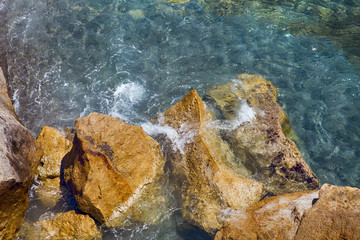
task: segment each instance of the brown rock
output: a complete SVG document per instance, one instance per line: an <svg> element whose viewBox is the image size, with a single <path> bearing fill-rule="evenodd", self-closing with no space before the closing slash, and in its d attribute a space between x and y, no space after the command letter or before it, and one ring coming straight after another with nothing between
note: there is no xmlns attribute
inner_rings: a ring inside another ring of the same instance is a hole
<svg viewBox="0 0 360 240"><path fill-rule="evenodd" d="M22 229L21 238L26 240L49 239L55 240L62 239L77 239L86 240L97 239L101 239L101 233L96 225L94 220L88 215L80 214L73 211L68 211L70 212L56 214L54 218L42 220L33 224L25 223Z"/></svg>
<svg viewBox="0 0 360 240"><path fill-rule="evenodd" d="M28 197L28 192L40 159L41 149L27 129L20 123L9 98L7 92L6 82L1 69L0 70L0 146L0 233L0 239L14 239L24 219L27 207L29 202Z"/></svg>
<svg viewBox="0 0 360 240"><path fill-rule="evenodd" d="M133 221L153 222L158 220L159 214L166 209L165 199L159 182L161 178L165 161L161 153L159 144L145 133L141 127L129 125L118 119L97 113L93 113L88 116L76 120L74 145L64 164L64 178L68 187L72 192L77 202L79 209L89 214L106 226L116 226L123 225L126 219Z"/></svg>
<svg viewBox="0 0 360 240"><path fill-rule="evenodd" d="M276 101L277 91L275 87L268 81L259 76L243 74L238 76L238 81L216 87L208 92L209 98L215 103L217 107L228 122L238 122L237 126L223 129L224 137L229 143L236 155L256 179L264 183L269 191L276 196L285 193L316 189L319 183L317 178L303 159L294 142L287 138L286 135L291 135L291 130L287 116ZM247 112L251 112L255 113L255 117L251 121L250 116L247 118Z"/></svg>
<svg viewBox="0 0 360 240"><path fill-rule="evenodd" d="M277 240L294 239L296 233L304 214L304 212L311 208L314 201L319 195L319 191L310 191L306 192L301 192L286 194L280 196L270 197L256 204L244 212L240 212L236 213L225 222L223 229L216 234L215 240L238 239L250 239L248 240L268 239ZM301 238L305 240L309 238Z"/></svg>
<svg viewBox="0 0 360 240"><path fill-rule="evenodd" d="M199 227L212 234L221 227L221 213L228 208L243 210L260 200L264 193L264 186L260 183L247 178L242 175L246 170L239 165L234 164L235 160L234 156L226 143L222 141L217 130L211 127L212 115L206 109L204 104L195 90L189 93L178 103L166 111L158 120L161 125L165 128L170 128L176 131L177 138L174 142L164 141L164 147L167 151L168 157L173 175L173 182L177 191L177 197L180 204L183 219L192 224Z"/></svg>
<svg viewBox="0 0 360 240"><path fill-rule="evenodd" d="M47 207L51 207L55 206L58 201L61 197L63 189L60 183L60 169L62 160L65 156L72 148L72 142L65 138L65 133L50 127L45 126L42 129L37 138L37 142L42 146L43 152L42 156L40 160L40 164L37 169L38 178L41 182L39 187L36 190L37 195L42 203Z"/></svg>
<svg viewBox="0 0 360 240"><path fill-rule="evenodd" d="M65 134L62 132L51 127L44 126L42 129L37 138L37 141L41 146L43 150L43 154L40 161L40 164L37 169L37 173L40 180L49 178L53 178L60 177L60 172L61 162L65 155L71 150L72 146L72 142L65 138Z"/></svg>
<svg viewBox="0 0 360 240"><path fill-rule="evenodd" d="M295 240L309 239L320 240L325 239L329 240L346 239L350 240L360 239L360 230L359 226L360 222L360 189L349 187L338 187L326 184L325 184L320 188L319 198L312 208L307 211L304 216L295 238Z"/></svg>

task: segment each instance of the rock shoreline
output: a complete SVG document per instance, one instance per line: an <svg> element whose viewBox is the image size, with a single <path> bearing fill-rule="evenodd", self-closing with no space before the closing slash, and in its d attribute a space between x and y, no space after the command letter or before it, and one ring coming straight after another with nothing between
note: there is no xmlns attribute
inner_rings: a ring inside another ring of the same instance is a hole
<svg viewBox="0 0 360 240"><path fill-rule="evenodd" d="M67 132L44 126L36 141L20 122L7 95L5 78L0 70L1 89L0 102L0 128L3 132L1 140L0 184L2 201L0 205L0 239L14 239L20 234L22 239L101 239L100 225L107 227L130 226L135 223L155 225L170 218L169 208L177 208L183 221L205 232L211 237L218 239L360 239L360 230L356 227L360 214L360 189L324 184L319 190L319 181L301 156L294 142L287 137L292 134L286 114L276 102L277 90L271 83L256 75L239 75L237 81L224 85L216 86L208 91L206 105L194 89L188 93L184 98L145 127L129 125L118 119L96 112L75 121L75 129ZM36 191L37 196L44 206L51 208L57 205L69 190L77 203L77 209L60 213L35 223L23 223L29 200L27 194L35 174L40 184Z"/></svg>

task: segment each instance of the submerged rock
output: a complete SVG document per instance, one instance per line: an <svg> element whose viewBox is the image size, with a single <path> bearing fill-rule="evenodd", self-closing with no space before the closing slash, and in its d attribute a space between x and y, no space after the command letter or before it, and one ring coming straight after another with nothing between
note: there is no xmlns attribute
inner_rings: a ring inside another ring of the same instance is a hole
<svg viewBox="0 0 360 240"><path fill-rule="evenodd" d="M228 146L221 138L217 130L211 126L212 116L195 90L189 93L178 103L166 111L163 115L158 118L158 123L165 128L170 128L177 133L176 142L172 142L165 138L163 140L163 146L166 152L171 170L172 183L174 184L179 206L181 209L182 218L189 223L194 225L202 229L211 234L221 227L221 221L222 213L229 208L237 210L244 210L261 199L264 194L264 185L249 178L244 177L246 170L239 165L233 164L236 160Z"/></svg>
<svg viewBox="0 0 360 240"><path fill-rule="evenodd" d="M238 122L237 126L223 127L223 136L230 145L240 162L241 161L257 180L263 182L272 194L277 195L291 192L295 192L315 189L319 187L319 182L317 178L303 159L294 142L285 136L291 133L288 118L277 102L277 90L270 82L259 76L243 74L238 76L238 80L225 85L218 86L208 91L208 98L214 102L220 113L227 121Z"/></svg>
<svg viewBox="0 0 360 240"><path fill-rule="evenodd" d="M14 239L24 219L27 207L29 202L28 197L28 192L40 159L41 149L38 144L28 130L20 123L9 98L7 94L6 80L0 67L0 200L0 239Z"/></svg>
<svg viewBox="0 0 360 240"><path fill-rule="evenodd" d="M151 223L155 223L166 210L166 200L160 183L165 161L161 153L159 144L145 133L141 127L129 125L118 119L97 113L93 113L88 116L76 120L75 127L75 136L72 150L63 163L63 176L66 184L73 194L80 210L89 214L101 223L107 226L120 226L136 221Z"/></svg>
<svg viewBox="0 0 360 240"><path fill-rule="evenodd" d="M68 211L70 212L56 214L53 218L49 219L45 219L37 222L33 224L25 223L22 229L21 238L25 240L50 239L52 240L63 239L79 239L84 240L101 239L102 237L100 231L96 225L94 220L88 215L81 214L74 211Z"/></svg>
<svg viewBox="0 0 360 240"><path fill-rule="evenodd" d="M61 196L60 173L61 163L66 154L71 150L72 146L72 142L65 138L65 133L50 127L45 126L42 129L37 138L37 141L41 146L43 150L43 154L40 161L40 164L37 169L38 178L41 182L41 184L36 190L37 195L43 204L48 207L52 207L55 206Z"/></svg>
<svg viewBox="0 0 360 240"><path fill-rule="evenodd" d="M309 239L360 239L360 230L359 226L360 222L360 189L349 187L341 187L325 184L321 188L319 194L319 198L311 209L305 212L304 216L295 238L296 240Z"/></svg>
<svg viewBox="0 0 360 240"><path fill-rule="evenodd" d="M244 212L239 212L230 217L225 223L223 229L216 234L215 240L238 239L247 239L251 240L266 239L277 239L281 240L288 239L294 239L295 236L304 214L304 212L311 208L314 201L319 197L319 191L310 191L306 192L301 192L286 194L280 196L270 197L256 204Z"/></svg>

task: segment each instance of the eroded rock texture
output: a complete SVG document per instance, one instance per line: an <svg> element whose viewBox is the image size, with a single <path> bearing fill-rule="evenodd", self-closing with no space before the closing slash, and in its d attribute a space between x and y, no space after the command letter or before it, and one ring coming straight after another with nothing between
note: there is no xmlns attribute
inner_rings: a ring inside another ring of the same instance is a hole
<svg viewBox="0 0 360 240"><path fill-rule="evenodd" d="M52 207L55 206L61 196L62 188L60 184L60 173L61 163L66 154L71 150L72 146L72 142L65 138L65 133L53 128L45 126L42 129L37 138L37 142L41 145L43 151L37 171L38 178L41 182L40 186L36 188L37 195L43 204L48 207Z"/></svg>
<svg viewBox="0 0 360 240"><path fill-rule="evenodd" d="M295 239L297 240L308 239L353 239L360 239L360 230L359 226L360 222L360 189L349 187L341 187L325 184L321 188L319 194L319 198L311 209L306 212L302 220Z"/></svg>
<svg viewBox="0 0 360 240"><path fill-rule="evenodd" d="M70 212L60 213L56 214L53 218L45 219L37 222L33 224L25 223L22 229L21 238L25 240L36 240L40 239L59 240L59 239L76 240L78 239L85 240L101 239L102 237L100 231L96 225L94 220L88 215L78 213L74 211L68 211Z"/></svg>
<svg viewBox="0 0 360 240"><path fill-rule="evenodd" d="M317 178L303 159L294 142L285 136L291 134L291 130L287 116L277 102L277 90L270 82L259 76L243 74L238 76L237 80L228 84L218 86L208 91L208 99L213 101L220 113L219 116L224 118L228 121L236 121L243 118L249 111L253 111L257 114L249 121L244 121L236 127L222 130L223 136L230 145L239 161L242 162L255 178L265 184L268 191L275 195L280 195L285 193L309 190L318 188L319 182ZM247 108L243 109L247 104L251 109Z"/></svg>
<svg viewBox="0 0 360 240"><path fill-rule="evenodd" d="M237 239L261 240L270 239L298 240L309 239L313 240L324 239L329 239L333 240L342 239L346 239L350 240L360 239L360 229L358 228L360 216L360 189L348 187L340 187L324 184L319 191L300 192L267 198L252 207L245 212L238 213L228 219L224 225L223 229L216 234L216 240Z"/></svg>
<svg viewBox="0 0 360 240"><path fill-rule="evenodd" d="M279 196L270 197L262 201L243 212L236 213L226 221L222 230L216 234L215 240L238 239L250 239L248 240L268 239L277 240L294 239L302 218L303 218L304 212L311 208L314 201L319 195L319 191L310 191L308 192L301 192L286 194Z"/></svg>
<svg viewBox="0 0 360 240"><path fill-rule="evenodd" d="M152 223L156 222L162 213L166 211L166 201L161 183L165 161L161 153L159 144L145 133L141 127L127 124L118 119L97 113L93 113L88 116L76 120L75 127L75 136L72 149L63 164L63 177L68 187L72 192L80 210L89 214L101 223L107 226L119 226L129 222L138 221Z"/></svg>
<svg viewBox="0 0 360 240"><path fill-rule="evenodd" d="M259 201L264 194L264 186L260 183L244 176L246 169L240 166L235 164L235 157L226 142L222 140L217 130L211 126L213 120L212 116L195 90L189 93L178 103L169 109L158 119L158 123L165 127L169 127L175 130L177 135L176 142L165 140L163 145L167 155L172 175L172 182L176 188L176 193L178 201L178 205L181 209L181 213L184 220L202 229L211 234L221 227L221 219L222 212L230 208L238 210L242 210Z"/></svg>
<svg viewBox="0 0 360 240"><path fill-rule="evenodd" d="M7 90L6 81L0 67L0 200L0 239L12 239L16 236L21 225L24 220L26 210L29 202L28 197L28 192L40 159L41 149L29 131L20 123L9 98L7 94Z"/></svg>

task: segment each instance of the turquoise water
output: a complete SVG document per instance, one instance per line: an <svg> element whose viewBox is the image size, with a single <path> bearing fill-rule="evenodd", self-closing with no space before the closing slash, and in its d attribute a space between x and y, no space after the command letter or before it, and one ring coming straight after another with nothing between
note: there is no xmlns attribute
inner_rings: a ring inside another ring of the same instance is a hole
<svg viewBox="0 0 360 240"><path fill-rule="evenodd" d="M93 111L109 114L130 123L140 125L180 100L186 93L195 88L202 96L210 86L229 82L241 73L260 74L275 84L279 91L279 102L289 116L291 124L299 139L297 143L305 159L322 182L360 187L360 74L357 59L360 55L360 1L248 1L244 2L238 1L190 1L184 4L171 4L161 1L91 0L57 0L15 0L11 3L1 0L0 11L7 13L8 39L4 42L8 47L8 62L11 81L10 87L18 115L35 136L44 124L59 128L73 126L74 120ZM163 228L146 230L139 227L138 238L155 234L152 239L187 238L179 234L172 235L163 230L175 225L167 222ZM123 231L107 230L108 238L131 239Z"/></svg>

